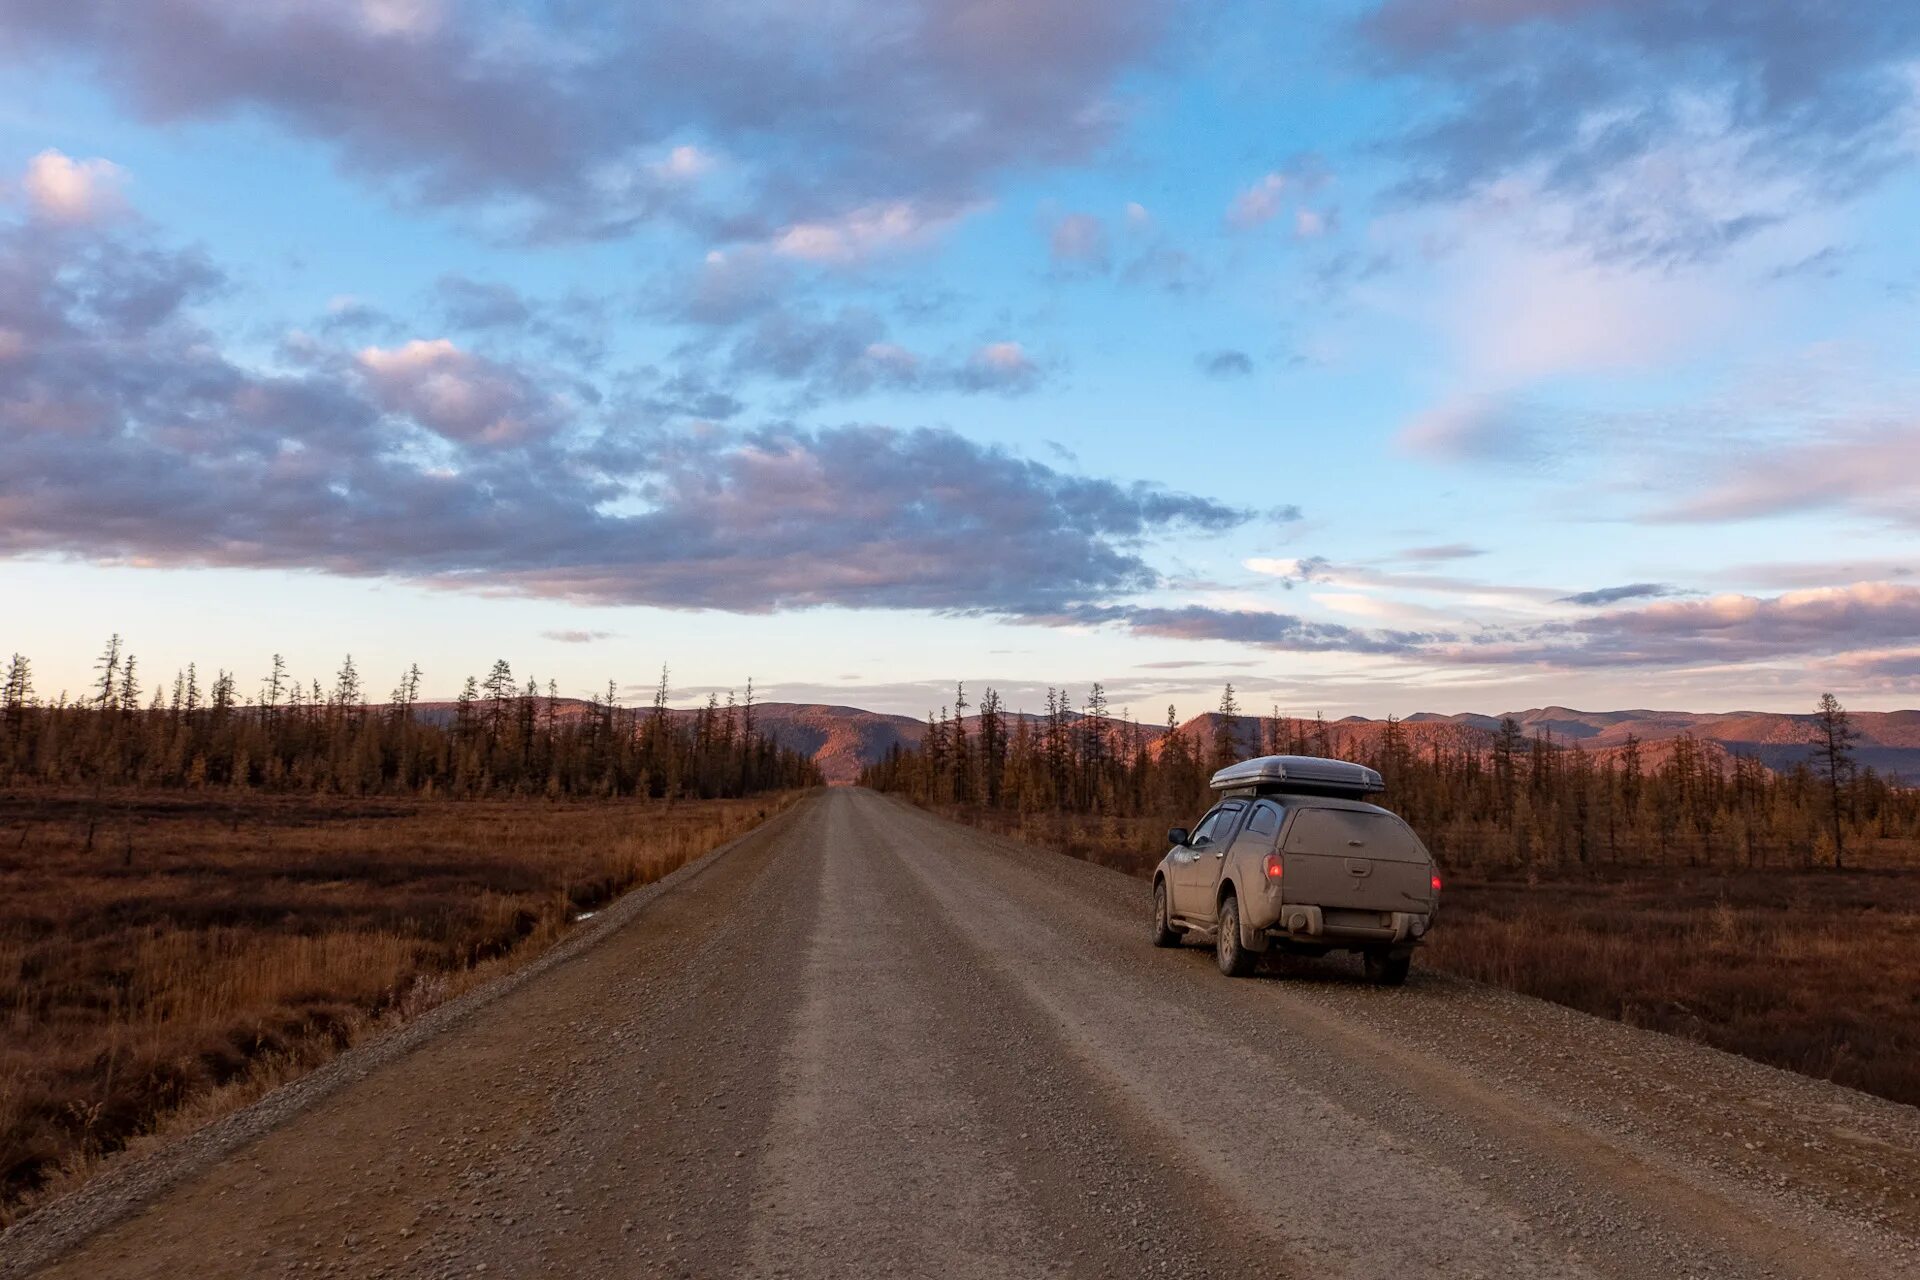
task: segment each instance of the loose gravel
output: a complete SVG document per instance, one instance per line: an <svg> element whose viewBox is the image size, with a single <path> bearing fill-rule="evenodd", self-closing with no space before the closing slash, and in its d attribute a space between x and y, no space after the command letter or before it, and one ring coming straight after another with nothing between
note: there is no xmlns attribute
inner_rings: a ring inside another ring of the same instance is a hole
<svg viewBox="0 0 1920 1280"><path fill-rule="evenodd" d="M1420 972L1398 991L1365 986L1351 961L1279 964L1246 981L1220 977L1206 949L1152 950L1140 881L941 821L872 793L835 789L786 812L728 849L622 900L538 963L25 1220L0 1239L0 1277L241 1276L1187 1276L1903 1276L1920 1274L1920 1112L1514 995Z"/></svg>

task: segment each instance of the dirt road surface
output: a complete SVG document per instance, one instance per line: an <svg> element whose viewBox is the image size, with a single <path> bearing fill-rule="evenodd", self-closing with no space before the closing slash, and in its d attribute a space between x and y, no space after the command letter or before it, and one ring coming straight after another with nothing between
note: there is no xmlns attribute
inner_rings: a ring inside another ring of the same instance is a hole
<svg viewBox="0 0 1920 1280"><path fill-rule="evenodd" d="M1920 1275L1920 1112L1495 990L1420 972L1399 991L1364 986L1353 961L1301 964L1239 982L1221 977L1206 949L1151 950L1145 885L1102 869L951 825L869 792L832 790L597 922L598 937L507 988L441 1011L418 1043L350 1053L300 1105L271 1098L198 1141L123 1170L0 1236L0 1275L67 1277L415 1276L956 1277L1099 1276L1895 1277Z"/></svg>

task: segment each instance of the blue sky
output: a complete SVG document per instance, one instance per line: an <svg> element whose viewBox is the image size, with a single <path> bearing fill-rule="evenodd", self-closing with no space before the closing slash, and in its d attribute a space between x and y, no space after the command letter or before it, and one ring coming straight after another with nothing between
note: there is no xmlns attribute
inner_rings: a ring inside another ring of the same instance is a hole
<svg viewBox="0 0 1920 1280"><path fill-rule="evenodd" d="M379 687L417 660L438 695L500 658L573 694L616 680L639 695L666 662L682 699L729 686L920 714L960 678L1037 706L1046 685L1103 682L1140 716L1203 710L1231 678L1248 706L1342 715L1543 705L1802 709L1827 688L1859 708L1915 705L1920 669L1920 10L1780 0L1408 0L1307 7L1129 0L736 0L625 15L570 1L20 0L0 16L0 646L31 655L42 692L81 688L106 634L121 631L151 677L192 660L254 682L275 652L324 681L347 652Z"/></svg>

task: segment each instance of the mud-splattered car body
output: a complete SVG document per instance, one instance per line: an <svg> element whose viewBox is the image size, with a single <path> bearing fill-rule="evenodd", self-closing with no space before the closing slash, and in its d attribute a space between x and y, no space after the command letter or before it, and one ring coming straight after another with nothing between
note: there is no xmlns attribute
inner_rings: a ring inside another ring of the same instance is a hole
<svg viewBox="0 0 1920 1280"><path fill-rule="evenodd" d="M1215 773L1212 784L1221 797L1193 829L1169 831L1170 849L1154 873L1154 942L1174 946L1188 933L1212 934L1222 970L1231 974L1250 973L1260 954L1274 948L1311 956L1348 948L1364 955L1370 977L1392 985L1404 980L1413 950L1424 939L1437 914L1441 882L1431 855L1412 829L1395 814L1362 798L1385 789L1379 774L1362 765L1315 757L1269 756L1243 762Z"/></svg>

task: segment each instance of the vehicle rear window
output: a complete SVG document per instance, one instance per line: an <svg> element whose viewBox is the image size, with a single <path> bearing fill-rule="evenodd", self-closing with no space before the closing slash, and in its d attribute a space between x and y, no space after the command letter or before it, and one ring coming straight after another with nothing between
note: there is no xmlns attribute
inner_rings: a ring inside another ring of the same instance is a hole
<svg viewBox="0 0 1920 1280"><path fill-rule="evenodd" d="M1325 808L1305 808L1297 811L1287 836L1285 851L1291 853L1311 853L1364 857L1391 861L1420 862L1429 861L1429 854L1414 832L1398 817L1384 813Z"/></svg>

